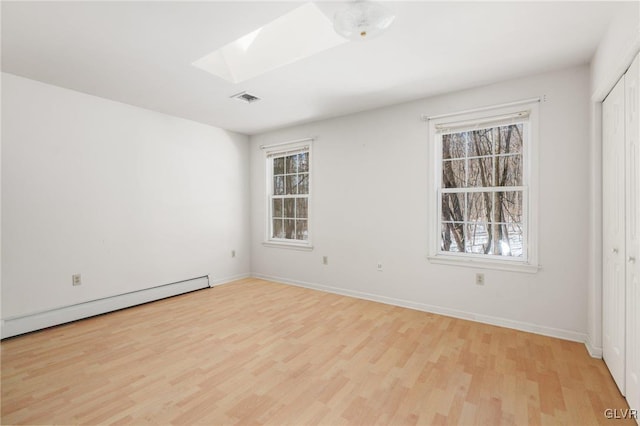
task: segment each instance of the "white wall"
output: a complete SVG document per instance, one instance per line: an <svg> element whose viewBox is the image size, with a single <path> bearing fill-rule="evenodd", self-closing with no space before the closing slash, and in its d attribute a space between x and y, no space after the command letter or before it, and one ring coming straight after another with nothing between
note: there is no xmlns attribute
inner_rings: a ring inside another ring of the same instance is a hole
<svg viewBox="0 0 640 426"><path fill-rule="evenodd" d="M612 19L605 34L599 44L591 63L591 92L593 96L604 98L630 65L638 51L638 44L640 37L640 2L632 1L623 3Z"/></svg>
<svg viewBox="0 0 640 426"><path fill-rule="evenodd" d="M7 74L2 74L2 318L32 313L209 274L214 283L250 273L249 226L248 137L239 134ZM70 276L76 273L82 274L82 286L72 287ZM231 258L231 249L237 250L237 258Z"/></svg>
<svg viewBox="0 0 640 426"><path fill-rule="evenodd" d="M586 66L506 82L333 119L293 127L251 137L252 251L252 271L256 275L329 290L538 332L581 341L586 337L589 217L589 70ZM474 284L475 269L431 264L427 261L426 178L431 166L427 162L427 125L419 119L421 114L434 115L536 97L545 95L547 101L540 104L540 192L539 241L541 270L535 274L485 270L486 285L478 286ZM308 252L262 246L265 235L265 162L259 146L316 135L313 151L313 251ZM329 256L329 266L321 265L322 256ZM377 262L383 263L384 272L375 271Z"/></svg>
<svg viewBox="0 0 640 426"><path fill-rule="evenodd" d="M602 183L602 114L601 103L629 66L640 49L640 2L628 2L613 18L591 61L591 71L590 92L591 96L590 111L590 161L591 165L590 194L590 250L588 300L588 330L587 345L592 355L601 356L602 352Z"/></svg>

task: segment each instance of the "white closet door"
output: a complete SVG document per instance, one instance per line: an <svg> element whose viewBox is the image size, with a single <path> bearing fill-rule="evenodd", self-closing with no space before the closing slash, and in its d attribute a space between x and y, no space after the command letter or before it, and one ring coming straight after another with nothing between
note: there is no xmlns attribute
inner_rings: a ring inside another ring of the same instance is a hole
<svg viewBox="0 0 640 426"><path fill-rule="evenodd" d="M623 395L625 394L625 277L625 195L625 120L624 113L625 101L624 78L622 78L603 102L603 357L616 383Z"/></svg>
<svg viewBox="0 0 640 426"><path fill-rule="evenodd" d="M640 57L637 57L625 75L625 81L626 103L625 107L626 123L625 129L626 139L626 236L626 253L627 257L626 274L626 376L625 384L626 396L630 408L640 410L640 263L640 232L639 228L640 220L640 147L639 143L640 133L640 111L639 107L640 99Z"/></svg>

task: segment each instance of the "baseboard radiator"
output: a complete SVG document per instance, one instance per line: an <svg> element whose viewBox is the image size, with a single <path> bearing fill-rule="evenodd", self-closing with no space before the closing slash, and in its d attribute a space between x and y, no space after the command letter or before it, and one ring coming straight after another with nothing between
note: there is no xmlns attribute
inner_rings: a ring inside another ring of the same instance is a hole
<svg viewBox="0 0 640 426"><path fill-rule="evenodd" d="M1 339L15 336L37 330L94 316L185 293L210 287L209 275L162 285L146 289L139 290L77 304L34 313L6 318L1 321Z"/></svg>

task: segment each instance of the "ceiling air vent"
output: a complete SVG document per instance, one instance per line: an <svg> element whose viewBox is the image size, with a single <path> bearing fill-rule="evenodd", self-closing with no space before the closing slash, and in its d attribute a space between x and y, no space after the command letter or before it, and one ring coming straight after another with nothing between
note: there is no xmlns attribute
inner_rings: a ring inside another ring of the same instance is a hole
<svg viewBox="0 0 640 426"><path fill-rule="evenodd" d="M236 99L237 99L246 103L252 103L261 99L253 95L246 92L241 92L230 97Z"/></svg>

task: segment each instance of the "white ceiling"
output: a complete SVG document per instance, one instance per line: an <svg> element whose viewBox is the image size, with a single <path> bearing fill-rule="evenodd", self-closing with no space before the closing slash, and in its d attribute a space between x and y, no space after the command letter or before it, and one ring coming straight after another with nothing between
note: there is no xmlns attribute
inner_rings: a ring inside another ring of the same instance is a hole
<svg viewBox="0 0 640 426"><path fill-rule="evenodd" d="M526 75L589 62L619 2L388 2L384 4L398 15L391 28L380 37L366 42L349 42L238 84L228 82L192 66L192 62L299 6L303 2L81 2L12 2L2 1L2 71L247 134L253 134L292 124L345 114ZM262 98L260 102L246 104L228 97L245 90ZM344 3L322 2L316 4L331 17Z"/></svg>

